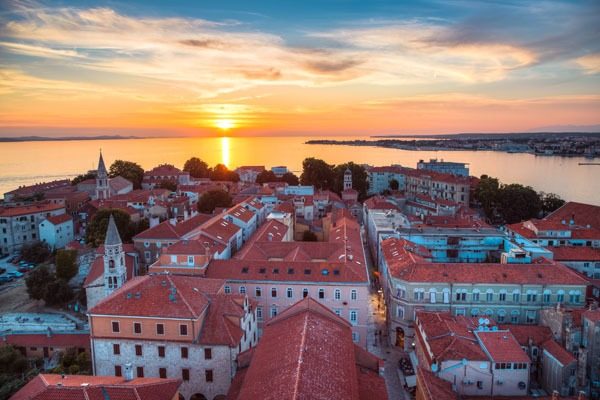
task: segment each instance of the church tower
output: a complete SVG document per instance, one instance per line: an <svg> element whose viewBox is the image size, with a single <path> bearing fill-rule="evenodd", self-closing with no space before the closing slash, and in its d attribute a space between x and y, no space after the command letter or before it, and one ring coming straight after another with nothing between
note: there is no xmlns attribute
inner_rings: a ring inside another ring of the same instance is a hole
<svg viewBox="0 0 600 400"><path fill-rule="evenodd" d="M122 247L122 242L112 214L110 216L104 246L105 246L103 259L104 263L104 280L105 296L109 295L115 290L121 287L125 282L127 278L125 262L125 254Z"/></svg>
<svg viewBox="0 0 600 400"><path fill-rule="evenodd" d="M347 168L344 174L344 190L352 189L352 173L350 169L348 168Z"/></svg>
<svg viewBox="0 0 600 400"><path fill-rule="evenodd" d="M110 193L108 181L108 175L102 155L101 151L98 164L96 180L96 199L106 199L110 197Z"/></svg>

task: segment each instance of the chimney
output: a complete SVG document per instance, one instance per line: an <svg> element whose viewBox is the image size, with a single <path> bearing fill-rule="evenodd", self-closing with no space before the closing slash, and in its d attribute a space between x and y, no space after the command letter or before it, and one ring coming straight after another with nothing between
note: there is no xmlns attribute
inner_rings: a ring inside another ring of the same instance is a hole
<svg viewBox="0 0 600 400"><path fill-rule="evenodd" d="M554 400L558 400L560 397L559 392L557 390L553 390L551 399Z"/></svg>
<svg viewBox="0 0 600 400"><path fill-rule="evenodd" d="M577 400L585 400L586 398L586 393L583 391L579 391L578 395Z"/></svg>
<svg viewBox="0 0 600 400"><path fill-rule="evenodd" d="M124 366L124 371L123 376L126 382L133 380L133 371L132 364L130 363L126 363Z"/></svg>

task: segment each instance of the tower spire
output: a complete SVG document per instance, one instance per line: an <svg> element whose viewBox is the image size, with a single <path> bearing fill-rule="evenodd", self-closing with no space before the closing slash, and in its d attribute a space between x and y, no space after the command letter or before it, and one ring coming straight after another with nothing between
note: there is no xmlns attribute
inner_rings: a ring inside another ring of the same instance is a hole
<svg viewBox="0 0 600 400"><path fill-rule="evenodd" d="M111 214L109 218L109 222L106 235L105 238L105 245L109 246L110 245L118 245L122 244L122 241L119 234L113 215Z"/></svg>

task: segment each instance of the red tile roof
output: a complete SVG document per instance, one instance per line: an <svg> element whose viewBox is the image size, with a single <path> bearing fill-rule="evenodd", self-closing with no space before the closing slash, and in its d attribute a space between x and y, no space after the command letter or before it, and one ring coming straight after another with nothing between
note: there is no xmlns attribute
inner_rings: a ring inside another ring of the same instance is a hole
<svg viewBox="0 0 600 400"><path fill-rule="evenodd" d="M245 372L242 383L237 380L229 399L306 399L313 398L354 400L387 399L384 380L366 365L360 365L355 354L355 347L352 341L350 324L311 298L305 298L281 313L267 324L260 342L252 354L250 365Z"/></svg>
<svg viewBox="0 0 600 400"><path fill-rule="evenodd" d="M52 333L51 335L45 334L7 334L0 339L0 342L15 346L32 347L74 347L90 349L90 337L88 332L79 334L71 333Z"/></svg>
<svg viewBox="0 0 600 400"><path fill-rule="evenodd" d="M62 180L57 180L49 182L45 182L27 186L22 186L18 188L11 191L5 193L5 194L24 197L33 195L58 188L62 189L71 187L70 181L67 179Z"/></svg>
<svg viewBox="0 0 600 400"><path fill-rule="evenodd" d="M474 333L478 338L482 346L493 362L509 362L530 363L530 359L521 347L513 335L508 331L475 331Z"/></svg>
<svg viewBox="0 0 600 400"><path fill-rule="evenodd" d="M125 283L121 288L104 299L88 312L92 315L121 315L174 318L183 318L196 319L208 306L210 301L208 296L220 292L224 284L224 280L198 278L189 276L164 274L151 274L134 278Z"/></svg>
<svg viewBox="0 0 600 400"><path fill-rule="evenodd" d="M551 338L542 344L543 349L547 352L560 363L564 366L568 366L568 365L577 361L573 355L573 354L568 351L564 348L558 343Z"/></svg>
<svg viewBox="0 0 600 400"><path fill-rule="evenodd" d="M54 216L50 216L46 218L48 221L54 225L58 225L72 220L72 217L68 214L64 213L66 214L62 214Z"/></svg>
<svg viewBox="0 0 600 400"><path fill-rule="evenodd" d="M535 325L528 325L509 324L505 325L499 325L499 328L503 330L509 330L521 346L530 346L530 339L532 344L539 347L545 342L553 337L551 329L545 326Z"/></svg>
<svg viewBox="0 0 600 400"><path fill-rule="evenodd" d="M232 208L227 211L227 214L242 221L246 223L250 222L252 219L256 214L253 212L247 209L241 204L238 205Z"/></svg>
<svg viewBox="0 0 600 400"><path fill-rule="evenodd" d="M545 218L549 220L560 221L564 220L569 222L574 215L575 224L585 226L589 225L595 229L600 230L600 206L574 202L568 202Z"/></svg>
<svg viewBox="0 0 600 400"><path fill-rule="evenodd" d="M243 330L240 326L240 321L245 315L244 305L245 295L240 295L215 294L210 296L210 305L207 316L204 320L200 334L199 343L205 345L228 345L233 348L238 345L244 334Z"/></svg>
<svg viewBox="0 0 600 400"><path fill-rule="evenodd" d="M57 204L49 203L38 203L34 204L21 206L9 207L0 207L0 217L10 217L33 214L49 212L58 210L66 208L65 206Z"/></svg>
<svg viewBox="0 0 600 400"><path fill-rule="evenodd" d="M432 372L421 367L417 367L417 389L419 393L421 393L423 400L454 400L458 399L458 394L453 391L452 387L452 383L438 377Z"/></svg>
<svg viewBox="0 0 600 400"><path fill-rule="evenodd" d="M219 218L213 221L208 223L203 226L202 231L204 234L213 238L213 240L217 240L226 243L238 233L241 229L233 223L221 218Z"/></svg>
<svg viewBox="0 0 600 400"><path fill-rule="evenodd" d="M104 400L108 398L123 400L172 400L177 394L181 381L177 379L143 378L137 378L127 382L123 377L74 375L67 375L39 374L15 394L11 398L11 400Z"/></svg>
<svg viewBox="0 0 600 400"><path fill-rule="evenodd" d="M554 256L554 260L561 261L600 261L600 248L596 248L585 246L563 246L559 247L551 247L550 249Z"/></svg>
<svg viewBox="0 0 600 400"><path fill-rule="evenodd" d="M255 242L271 241L278 242L282 241L286 234L288 230L288 226L276 220L272 219L262 225L252 237L251 240Z"/></svg>
<svg viewBox="0 0 600 400"><path fill-rule="evenodd" d="M600 321L600 309L596 309L594 310L587 310L583 312L582 317L596 323Z"/></svg>

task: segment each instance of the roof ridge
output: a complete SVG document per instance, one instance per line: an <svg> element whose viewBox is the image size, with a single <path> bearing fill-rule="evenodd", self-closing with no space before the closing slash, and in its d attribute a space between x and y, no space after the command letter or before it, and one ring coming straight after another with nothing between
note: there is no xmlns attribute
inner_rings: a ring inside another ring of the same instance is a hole
<svg viewBox="0 0 600 400"><path fill-rule="evenodd" d="M294 384L293 396L292 398L294 399L298 397L298 389L300 381L300 371L303 365L304 347L306 339L306 335L308 330L308 313L305 313L304 318L304 323L302 329L302 337L300 345L299 359L297 360L296 377Z"/></svg>

